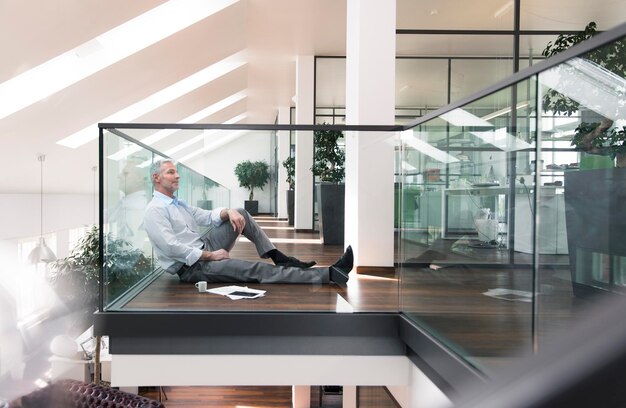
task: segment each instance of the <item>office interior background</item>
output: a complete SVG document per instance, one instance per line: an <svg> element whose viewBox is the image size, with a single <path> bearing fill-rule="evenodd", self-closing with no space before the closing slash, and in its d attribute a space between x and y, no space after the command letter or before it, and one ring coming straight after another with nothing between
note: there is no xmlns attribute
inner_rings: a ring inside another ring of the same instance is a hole
<svg viewBox="0 0 626 408"><path fill-rule="evenodd" d="M122 185L129 180L118 177L127 162L149 160L153 152L137 149L127 155L134 142L108 135L107 154L122 152L117 160L105 157L104 191L100 191L99 123L141 123L259 125L405 125L491 86L543 60L542 49L559 34L581 31L592 20L602 32L624 22L626 4L619 1L584 2L484 1L460 5L456 2L395 1L395 77L381 79L393 87L393 119L386 123L346 123L347 87L352 72L346 57L348 2L340 1L227 1L51 2L9 1L0 5L4 63L0 68L0 127L8 172L0 183L1 244L1 284L4 328L16 324L17 332L8 330L0 348L0 377L9 384L29 357L22 336L61 302L50 287L47 263L30 264L27 257L43 237L58 259L66 257L91 226L99 224L100 208L112 210L121 198ZM393 308L406 312L488 379L500 369L538 351L541 340L572 326L585 304L574 292L562 189L566 171L577 168L583 157L569 144L582 115L542 114L542 157L535 156L537 128L523 125L537 118L535 83L528 80L467 105L463 110L492 123L511 121L511 97L514 93L519 147L500 149L452 117L420 125L427 144L454 157L439 161L393 133L393 171L380 177L394 181L390 196L379 199L392 206L395 218L388 232L394 252L379 260L359 253L360 266L394 267L396 277L431 280L432 287L422 283L399 287ZM239 186L232 170L240 159L264 160L272 164L272 178L266 189L255 191L261 213L286 219L283 159L297 155L299 133L252 129L127 129L122 125L109 126L185 164L192 180L209 179L221 187L214 200L239 208L249 193ZM581 283L620 293L625 283L622 256L589 255L596 272ZM300 196L295 229L318 231L319 227L313 177L303 170L297 180L312 187ZM461 286L477 284L485 273L496 277L492 286L465 303L438 303L438 311L428 310L428 301L440 302ZM485 319L481 329L495 334L488 346L463 332L471 319ZM480 310L485 299L505 302L488 316L459 313L459 309ZM411 271L415 264L437 271L440 260L443 272L452 264L449 274L425 277ZM515 260L531 267L537 277L507 272ZM412 406L406 391L396 391L396 401ZM532 232L533 220L543 211L538 234ZM541 201L535 201L534 185L541 185ZM280 147L279 138L287 136L288 148ZM133 246L149 252L145 240ZM509 152L518 152L513 163Z"/></svg>

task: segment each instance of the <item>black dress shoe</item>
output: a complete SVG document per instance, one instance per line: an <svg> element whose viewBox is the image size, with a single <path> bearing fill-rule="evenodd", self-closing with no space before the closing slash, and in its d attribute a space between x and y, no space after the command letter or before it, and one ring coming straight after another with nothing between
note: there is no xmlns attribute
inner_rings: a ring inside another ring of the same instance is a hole
<svg viewBox="0 0 626 408"><path fill-rule="evenodd" d="M339 260L332 265L334 267L341 270L345 273L349 273L352 269L354 260L353 253L351 246L349 245L345 252Z"/></svg>
<svg viewBox="0 0 626 408"><path fill-rule="evenodd" d="M330 281L342 286L346 285L349 279L349 274L338 268L334 266L330 266L332 267L329 267L329 277Z"/></svg>
<svg viewBox="0 0 626 408"><path fill-rule="evenodd" d="M306 268L310 268L316 265L316 261L303 262L294 257L289 256L286 260L285 260L281 262L277 262L276 265L279 266L289 267Z"/></svg>

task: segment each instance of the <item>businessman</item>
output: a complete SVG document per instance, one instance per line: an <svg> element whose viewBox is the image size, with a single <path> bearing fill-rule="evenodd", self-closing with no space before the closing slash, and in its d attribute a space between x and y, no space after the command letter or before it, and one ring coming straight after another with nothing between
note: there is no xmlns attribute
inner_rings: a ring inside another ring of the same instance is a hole
<svg viewBox="0 0 626 408"><path fill-rule="evenodd" d="M315 261L305 262L284 254L276 248L248 212L243 209L218 208L209 211L188 204L178 199L175 194L179 187L179 174L174 160L164 159L153 162L150 172L155 194L147 207L144 219L144 226L162 268L169 273L178 275L181 281L194 283L199 281L216 282L302 283L326 283L333 282L340 285L346 284L349 278L349 273L353 266L353 254L350 245L339 260L327 268L313 268ZM254 262L230 258L230 251L241 233L255 245L257 252L261 258L270 258L274 264L258 261ZM200 225L212 227L206 235L202 236L197 232Z"/></svg>

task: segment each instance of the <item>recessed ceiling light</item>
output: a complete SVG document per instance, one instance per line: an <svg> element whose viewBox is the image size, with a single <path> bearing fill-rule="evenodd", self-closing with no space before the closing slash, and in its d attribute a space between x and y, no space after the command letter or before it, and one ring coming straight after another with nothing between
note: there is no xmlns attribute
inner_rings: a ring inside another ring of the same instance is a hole
<svg viewBox="0 0 626 408"><path fill-rule="evenodd" d="M440 14L438 13L440 12L436 9L434 9L430 11L430 15L432 16Z"/></svg>

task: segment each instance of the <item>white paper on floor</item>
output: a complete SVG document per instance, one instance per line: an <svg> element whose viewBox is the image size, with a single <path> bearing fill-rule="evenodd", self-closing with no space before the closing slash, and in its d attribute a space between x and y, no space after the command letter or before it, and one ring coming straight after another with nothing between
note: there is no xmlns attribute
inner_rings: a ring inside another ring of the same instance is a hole
<svg viewBox="0 0 626 408"><path fill-rule="evenodd" d="M527 302L531 302L533 296L530 291L525 291L517 290L502 288L496 288L494 289L490 289L482 294L484 295L503 300L512 301Z"/></svg>

